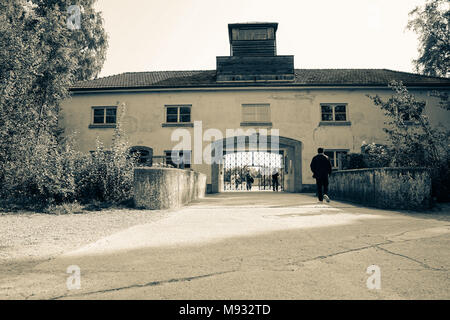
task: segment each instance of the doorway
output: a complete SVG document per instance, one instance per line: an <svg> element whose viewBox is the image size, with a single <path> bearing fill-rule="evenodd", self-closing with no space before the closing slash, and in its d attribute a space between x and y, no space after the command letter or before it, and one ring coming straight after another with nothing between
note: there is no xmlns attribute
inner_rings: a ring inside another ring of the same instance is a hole
<svg viewBox="0 0 450 320"><path fill-rule="evenodd" d="M279 178L280 190L287 192L301 192L302 188L302 143L298 140L281 136L276 137L279 146L276 151L269 148L252 148L250 136L235 136L231 138L221 139L214 142L214 147L212 151L212 156L216 155L214 149L222 150L220 161L211 163L211 179L210 192L214 193L230 191L246 191L246 184L236 186L236 179L234 182L234 189L231 182L231 177L237 172L241 178L240 170L247 169L252 169L259 181L253 177L254 181L251 191L259 191L258 189L261 185L262 191L268 190L271 183L269 176L269 169L279 169ZM261 140L271 146L272 135L264 136L257 134L256 138L258 146ZM243 145L237 142L241 139L246 142ZM272 154L272 156L267 156L267 154ZM228 187L224 183L229 183ZM229 177L225 178L226 173ZM252 136L254 142L255 141L254 136ZM270 157L269 161L266 157Z"/></svg>

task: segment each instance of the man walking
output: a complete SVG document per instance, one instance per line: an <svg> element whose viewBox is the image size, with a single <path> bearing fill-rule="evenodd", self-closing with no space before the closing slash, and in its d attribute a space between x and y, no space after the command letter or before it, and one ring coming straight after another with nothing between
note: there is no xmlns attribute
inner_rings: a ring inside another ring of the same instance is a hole
<svg viewBox="0 0 450 320"><path fill-rule="evenodd" d="M252 187L252 182L253 184L254 180L252 176L249 171L246 174L246 186L248 191L251 191Z"/></svg>
<svg viewBox="0 0 450 320"><path fill-rule="evenodd" d="M324 152L323 148L318 148L318 153L312 160L310 166L313 173L313 176L316 180L318 198L321 203L324 198L327 202L331 202L329 196L327 195L328 191L328 177L332 171L332 167L328 157L322 152Z"/></svg>
<svg viewBox="0 0 450 320"><path fill-rule="evenodd" d="M275 169L272 175L272 183L273 191L279 192L278 191L279 185L279 181L278 179L280 174L278 174L280 173L276 170Z"/></svg>

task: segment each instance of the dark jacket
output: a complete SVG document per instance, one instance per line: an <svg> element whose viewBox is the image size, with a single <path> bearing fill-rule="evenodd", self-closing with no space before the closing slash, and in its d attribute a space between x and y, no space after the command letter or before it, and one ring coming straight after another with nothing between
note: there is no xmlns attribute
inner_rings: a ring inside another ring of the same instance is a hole
<svg viewBox="0 0 450 320"><path fill-rule="evenodd" d="M280 174L277 172L273 174L272 175L272 179L273 181L277 181Z"/></svg>
<svg viewBox="0 0 450 320"><path fill-rule="evenodd" d="M313 173L313 177L317 179L327 179L329 174L331 174L332 170L332 167L328 157L326 155L322 154L317 154L312 160L310 166Z"/></svg>

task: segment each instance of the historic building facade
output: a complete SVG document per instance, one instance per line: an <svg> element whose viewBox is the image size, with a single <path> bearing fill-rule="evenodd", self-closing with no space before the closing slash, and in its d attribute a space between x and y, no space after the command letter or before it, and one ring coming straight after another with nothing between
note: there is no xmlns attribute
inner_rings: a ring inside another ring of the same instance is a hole
<svg viewBox="0 0 450 320"><path fill-rule="evenodd" d="M294 57L276 55L276 23L229 24L230 56L217 58L217 70L199 71L170 71L126 73L77 83L71 89L71 97L62 106L62 124L67 135L76 132L80 150L87 152L94 149L96 138L100 137L106 144L111 141L120 106L125 106L123 125L133 149L143 155L142 162L146 162L153 154L153 163L162 157L169 163L175 162L171 156L174 148L180 151L178 155L185 160L182 165L207 174L208 191L217 192L234 188L227 173L234 166L261 168L265 166L279 169L282 174L282 189L291 192L301 192L313 183L309 164L319 146L324 147L335 168L339 166L340 153L359 152L363 141L381 143L386 142L383 130L385 118L382 111L375 107L367 95L391 96L392 92L386 85L392 80L402 81L410 91L426 102L426 111L433 125L450 126L449 113L438 106L438 100L429 94L433 90L450 90L450 80L382 69L294 69ZM258 144L267 139L271 142L271 133L279 133L279 149L275 158L247 143L244 150L237 150L225 145L226 130L234 130L235 136L245 136L254 128ZM225 155L219 164L194 161L201 158L208 141L214 140L223 145ZM181 148L173 133L180 128L189 131L192 140ZM194 150L195 136L203 141L202 150Z"/></svg>

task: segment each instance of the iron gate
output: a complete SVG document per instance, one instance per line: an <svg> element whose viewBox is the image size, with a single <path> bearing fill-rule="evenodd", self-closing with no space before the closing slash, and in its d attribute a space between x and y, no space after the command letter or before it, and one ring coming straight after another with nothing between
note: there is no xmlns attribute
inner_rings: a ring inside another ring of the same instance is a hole
<svg viewBox="0 0 450 320"><path fill-rule="evenodd" d="M273 174L278 172L278 184L277 191L283 191L284 173L284 162L283 151L276 153L253 151L237 152L225 154L223 159L224 169L223 180L224 191L247 191L274 190L275 185L274 184Z"/></svg>

